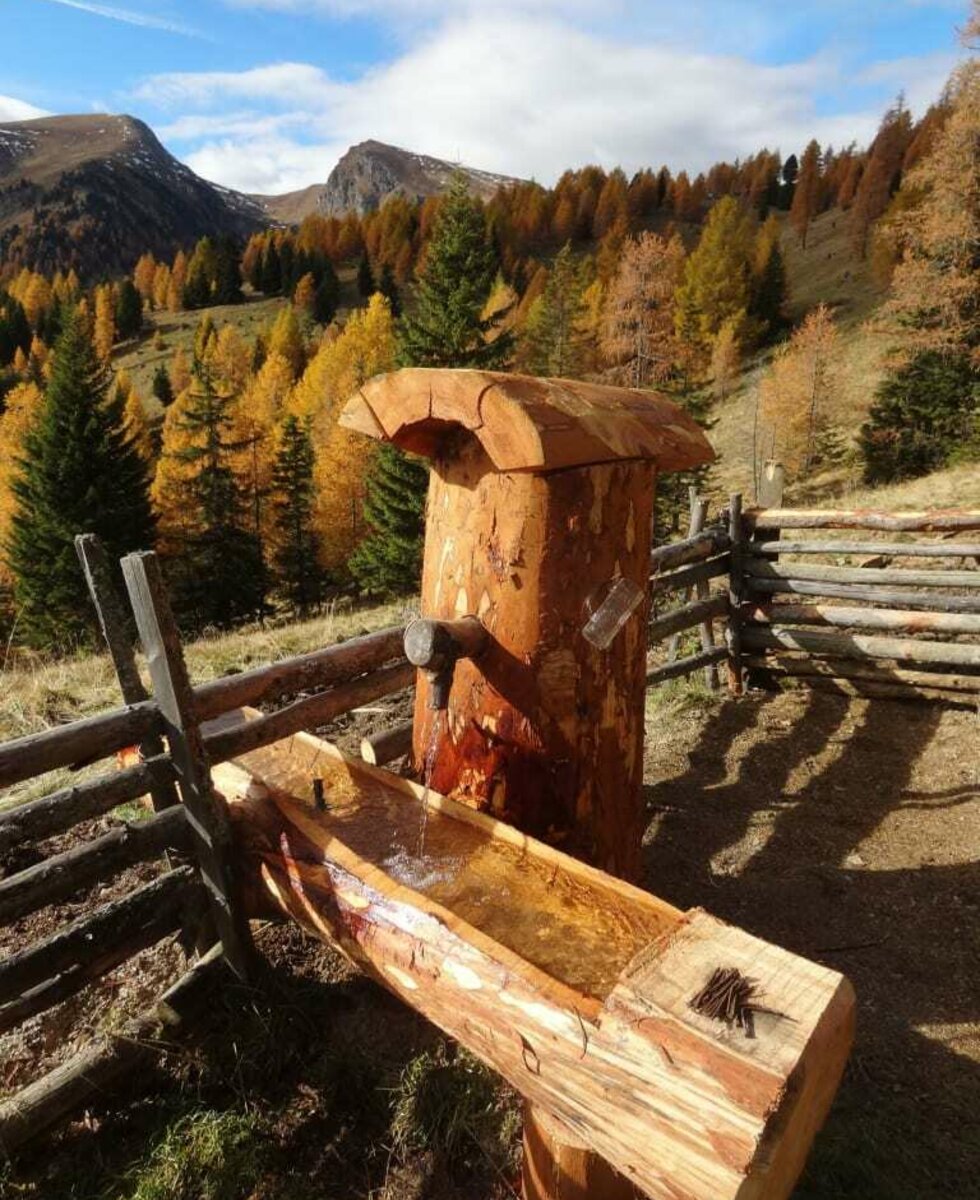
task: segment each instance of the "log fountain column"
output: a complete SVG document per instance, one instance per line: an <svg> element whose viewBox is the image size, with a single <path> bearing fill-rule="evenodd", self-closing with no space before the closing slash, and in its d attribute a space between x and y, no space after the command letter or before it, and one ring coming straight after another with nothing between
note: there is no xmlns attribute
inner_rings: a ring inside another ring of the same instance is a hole
<svg viewBox="0 0 980 1200"><path fill-rule="evenodd" d="M625 879L637 879L643 828L642 783L647 600L655 473L707 462L713 454L701 430L677 406L649 392L480 371L408 369L373 379L347 403L341 423L431 459L421 603L422 616L443 620L477 615L492 637L478 659L458 661L445 713L430 706L431 682L419 673L413 745L416 767L431 763L434 789L515 825ZM524 1186L527 1197L590 1196L595 1200L633 1194L613 1184L613 1173L536 1112L527 1119ZM597 645L582 632L619 583L617 595L636 602L608 646Z"/></svg>

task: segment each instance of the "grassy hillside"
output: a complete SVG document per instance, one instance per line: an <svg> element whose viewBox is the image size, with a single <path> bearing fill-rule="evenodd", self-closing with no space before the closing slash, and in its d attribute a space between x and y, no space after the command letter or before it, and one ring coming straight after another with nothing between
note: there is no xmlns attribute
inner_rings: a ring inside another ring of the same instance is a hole
<svg viewBox="0 0 980 1200"><path fill-rule="evenodd" d="M889 338L869 327L869 320L884 298L884 291L874 279L868 262L853 257L847 215L836 210L822 215L811 227L805 250L788 222L784 226L783 242L789 289L789 315L795 323L822 301L832 309L838 329L840 393L836 403L826 413L828 420L851 450L884 372L890 348ZM749 360L734 392L714 408L710 439L720 457L711 478L714 489L721 497L738 490L748 497L753 496L753 456L760 383L773 357L771 348ZM801 484L790 483L788 495L796 500L818 503L857 487L861 468L852 455L848 461ZM759 456L765 457L765 446L758 446Z"/></svg>
<svg viewBox="0 0 980 1200"><path fill-rule="evenodd" d="M183 349L189 360L192 356L194 333L203 317L208 314L218 329L227 324L235 325L248 344L273 321L287 300L281 297L268 298L254 294L247 296L244 304L218 306L192 311L176 313L161 311L146 314L145 327L139 337L120 346L113 357L113 367L128 372L151 414L154 410L151 388L154 373L160 364L168 365L178 349ZM339 269L340 295L337 317L342 322L351 309L362 304L356 286L356 268L347 266ZM155 344L159 332L165 344L159 349Z"/></svg>

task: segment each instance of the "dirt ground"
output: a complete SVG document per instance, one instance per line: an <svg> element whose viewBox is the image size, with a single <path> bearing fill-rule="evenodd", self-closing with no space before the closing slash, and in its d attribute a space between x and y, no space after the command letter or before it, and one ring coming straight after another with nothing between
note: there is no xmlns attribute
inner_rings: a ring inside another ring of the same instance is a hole
<svg viewBox="0 0 980 1200"><path fill-rule="evenodd" d="M839 969L852 978L859 1000L858 1038L847 1076L797 1194L810 1200L969 1200L980 1195L980 721L975 712L799 692L717 701L652 706L648 730L646 887L681 907L699 905L767 939ZM258 936L266 967L256 987L223 995L202 1038L124 1096L96 1108L14 1168L0 1168L0 1196L82 1200L240 1200L359 1198L383 1200L502 1200L513 1195L516 1127L514 1100L438 1038L428 1025L295 930L267 926ZM179 967L180 951L171 945L162 959L147 954L79 997L0 1040L0 1095L57 1061L92 1029L102 1029L161 987L161 974ZM355 749L363 730L399 720L406 706L389 701L330 730L346 748ZM194 1145L203 1116L215 1122L216 1156L166 1172L168 1145ZM34 920L63 920L106 896L92 895Z"/></svg>
<svg viewBox="0 0 980 1200"><path fill-rule="evenodd" d="M800 1197L914 1200L980 1198L980 717L973 711L880 701L869 702L798 690L782 694L758 693L694 719L664 742L649 728L646 791L652 819L646 838L646 887L678 905L703 907L775 943L836 968L851 978L858 996L858 1035L847 1075L799 1190Z"/></svg>

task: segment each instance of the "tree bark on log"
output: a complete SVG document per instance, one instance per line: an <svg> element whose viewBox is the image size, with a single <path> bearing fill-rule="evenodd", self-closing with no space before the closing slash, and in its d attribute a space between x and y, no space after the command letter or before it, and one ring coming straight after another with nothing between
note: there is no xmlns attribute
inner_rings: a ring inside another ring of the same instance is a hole
<svg viewBox="0 0 980 1200"><path fill-rule="evenodd" d="M962 510L947 510L890 512L870 510L808 510L758 508L745 511L746 522L755 527L767 527L779 529L810 529L829 528L879 530L887 532L941 532L959 530L980 530L980 511Z"/></svg>
<svg viewBox="0 0 980 1200"><path fill-rule="evenodd" d="M139 743L148 735L161 730L162 722L156 705L152 700L125 708L114 710L0 744L0 789L63 767L84 761L106 758L119 750Z"/></svg>
<svg viewBox="0 0 980 1200"><path fill-rule="evenodd" d="M648 638L652 641L660 641L673 634L698 626L714 617L724 616L728 609L728 597L720 593L707 599L699 599L651 620L648 625Z"/></svg>
<svg viewBox="0 0 980 1200"><path fill-rule="evenodd" d="M950 674L937 665L931 670L912 670L888 665L885 661L853 662L842 659L817 659L805 654L786 653L773 656L753 656L747 660L750 666L772 670L791 676L818 675L828 677L862 680L887 684L906 684L942 690L953 690L968 693L980 692L980 675Z"/></svg>
<svg viewBox="0 0 980 1200"><path fill-rule="evenodd" d="M769 595L786 594L848 600L882 606L945 612L980 613L980 595L953 596L939 592L893 591L877 585L865 586L842 584L809 582L793 578L781 579L766 579L755 577L752 581L752 593Z"/></svg>
<svg viewBox="0 0 980 1200"><path fill-rule="evenodd" d="M847 584L896 585L909 587L968 588L980 588L980 570L964 571L952 571L941 569L922 571L907 569L882 569L795 563L772 563L760 558L747 561L746 572L754 586L755 580L793 580Z"/></svg>
<svg viewBox="0 0 980 1200"><path fill-rule="evenodd" d="M727 647L722 646L706 651L649 670L646 676L646 683L647 687L655 686L661 683L693 673L700 668L725 661L728 657L729 651Z"/></svg>
<svg viewBox="0 0 980 1200"><path fill-rule="evenodd" d="M47 939L0 962L0 1033L74 995L86 985L180 928L195 901L201 901L200 884L191 868L179 868L169 872L122 899L100 909Z"/></svg>
<svg viewBox="0 0 980 1200"><path fill-rule="evenodd" d="M382 630L322 649L238 674L209 681L194 688L195 712L199 721L211 720L233 709L277 702L289 695L295 695L313 688L333 687L351 682L359 676L375 671L394 660L404 660L401 626Z"/></svg>
<svg viewBox="0 0 980 1200"><path fill-rule="evenodd" d="M900 558L980 558L980 543L962 543L953 541L933 542L886 542L842 540L821 542L801 541L767 541L751 543L748 549L754 555L784 554L805 555L881 555Z"/></svg>
<svg viewBox="0 0 980 1200"><path fill-rule="evenodd" d="M749 620L766 624L796 624L884 630L913 634L922 633L942 633L954 635L980 635L980 615L952 614L903 610L881 610L840 606L773 604L749 608L745 614Z"/></svg>
<svg viewBox="0 0 980 1200"><path fill-rule="evenodd" d="M953 666L980 666L980 646L957 643L930 642L859 635L842 635L784 627L750 627L743 632L743 645L750 650L780 650L803 651L816 655L864 660L885 659L901 663L916 665L931 663Z"/></svg>

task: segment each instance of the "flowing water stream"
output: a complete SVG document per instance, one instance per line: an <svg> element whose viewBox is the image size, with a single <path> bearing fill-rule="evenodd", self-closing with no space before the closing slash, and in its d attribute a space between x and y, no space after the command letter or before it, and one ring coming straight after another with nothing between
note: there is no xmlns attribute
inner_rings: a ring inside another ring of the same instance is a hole
<svg viewBox="0 0 980 1200"><path fill-rule="evenodd" d="M428 801L431 788L431 781L436 761L441 733L447 723L447 711L442 709L436 709L433 714L423 764L422 784L424 789L421 799L420 823L417 853L420 859L424 859L425 849L425 838L429 810Z"/></svg>

